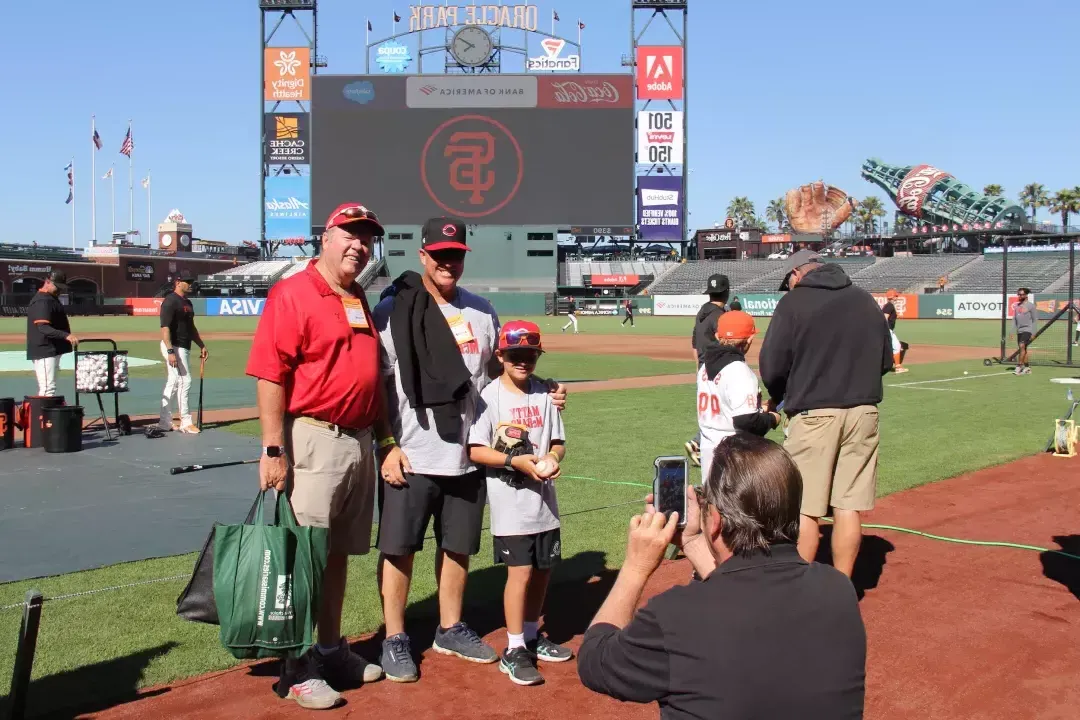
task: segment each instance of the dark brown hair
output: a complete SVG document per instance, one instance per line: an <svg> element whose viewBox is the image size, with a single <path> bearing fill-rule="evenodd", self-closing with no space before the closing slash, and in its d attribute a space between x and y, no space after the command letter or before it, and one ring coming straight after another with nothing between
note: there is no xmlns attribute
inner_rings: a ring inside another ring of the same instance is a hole
<svg viewBox="0 0 1080 720"><path fill-rule="evenodd" d="M722 522L721 536L727 548L737 555L748 555L759 549L768 552L771 545L779 543L794 543L798 541L802 487L801 475L791 456L777 443L753 434L739 432L718 444L714 452L709 481L705 489L705 499L718 510Z"/></svg>

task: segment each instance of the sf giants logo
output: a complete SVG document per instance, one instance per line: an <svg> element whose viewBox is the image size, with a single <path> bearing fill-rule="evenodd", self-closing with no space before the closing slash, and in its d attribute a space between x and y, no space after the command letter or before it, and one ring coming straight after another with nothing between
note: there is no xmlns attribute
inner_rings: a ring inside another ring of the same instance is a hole
<svg viewBox="0 0 1080 720"><path fill-rule="evenodd" d="M434 129L428 138L421 153L421 179L425 190L433 202L447 214L465 218L487 217L503 209L514 199L521 185L524 173L524 158L521 147L508 127L493 118L477 113L450 118Z"/></svg>
<svg viewBox="0 0 1080 720"><path fill-rule="evenodd" d="M452 159L449 169L449 184L455 190L469 193L468 202L473 205L481 205L484 201L484 193L490 191L495 183L495 171L485 169L495 157L495 139L491 132L483 131L475 132L461 131L452 134L444 152L445 157L462 156Z"/></svg>

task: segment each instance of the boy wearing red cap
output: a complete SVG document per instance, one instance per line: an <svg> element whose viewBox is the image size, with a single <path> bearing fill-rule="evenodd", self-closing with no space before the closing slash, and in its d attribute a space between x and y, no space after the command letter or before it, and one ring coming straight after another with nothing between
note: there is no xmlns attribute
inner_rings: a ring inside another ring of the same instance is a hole
<svg viewBox="0 0 1080 720"><path fill-rule="evenodd" d="M774 412L762 412L758 377L744 360L757 331L754 318L745 312L730 310L719 316L716 327L717 344L705 346L704 361L698 372L697 412L701 437L700 452L703 484L708 484L714 450L721 441L741 430L763 436L780 424L780 416Z"/></svg>
<svg viewBox="0 0 1080 720"><path fill-rule="evenodd" d="M536 666L537 660L564 662L572 658L572 652L539 634L538 629L551 571L561 557L560 523L554 481L560 474L560 465L565 456L565 435L560 413L551 401L549 387L533 375L542 349L539 327L532 322L512 321L501 327L496 354L505 372L482 391L476 417L469 434L470 460L486 467L495 563L506 563L509 572L503 598L509 645L500 658L500 669L517 685L535 685L544 682Z"/></svg>

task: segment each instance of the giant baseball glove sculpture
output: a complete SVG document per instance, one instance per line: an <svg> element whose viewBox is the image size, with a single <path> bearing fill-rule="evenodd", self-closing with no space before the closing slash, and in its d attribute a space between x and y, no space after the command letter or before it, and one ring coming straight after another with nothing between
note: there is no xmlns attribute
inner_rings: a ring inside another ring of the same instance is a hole
<svg viewBox="0 0 1080 720"><path fill-rule="evenodd" d="M841 189L826 185L822 182L815 182L789 190L786 194L785 205L789 223L795 232L808 233L820 233L827 226L829 230L834 230L849 218L856 204L855 199L850 197Z"/></svg>

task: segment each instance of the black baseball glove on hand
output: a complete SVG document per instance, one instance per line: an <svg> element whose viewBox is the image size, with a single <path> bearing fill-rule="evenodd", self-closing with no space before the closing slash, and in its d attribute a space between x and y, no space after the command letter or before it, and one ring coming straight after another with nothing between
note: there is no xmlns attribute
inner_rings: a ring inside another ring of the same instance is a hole
<svg viewBox="0 0 1080 720"><path fill-rule="evenodd" d="M521 425L506 423L501 423L496 429L492 446L494 450L505 454L510 458L521 456L533 455L534 451L527 428ZM497 472L500 479L514 487L520 487L524 485L527 478L524 474L516 470L503 468Z"/></svg>

